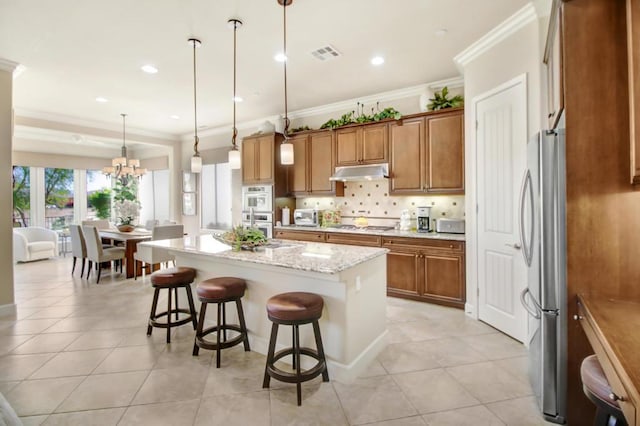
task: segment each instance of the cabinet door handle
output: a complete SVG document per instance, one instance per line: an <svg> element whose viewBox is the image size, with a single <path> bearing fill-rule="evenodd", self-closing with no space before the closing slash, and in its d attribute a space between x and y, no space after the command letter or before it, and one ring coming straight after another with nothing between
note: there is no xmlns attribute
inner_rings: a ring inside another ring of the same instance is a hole
<svg viewBox="0 0 640 426"><path fill-rule="evenodd" d="M616 395L616 394L612 392L609 394L609 398L613 401L625 401L625 398L621 396Z"/></svg>
<svg viewBox="0 0 640 426"><path fill-rule="evenodd" d="M577 321L579 321L583 319L584 318L580 315L573 315L573 319Z"/></svg>
<svg viewBox="0 0 640 426"><path fill-rule="evenodd" d="M449 248L453 249L454 247L455 246L451 244L450 243Z"/></svg>

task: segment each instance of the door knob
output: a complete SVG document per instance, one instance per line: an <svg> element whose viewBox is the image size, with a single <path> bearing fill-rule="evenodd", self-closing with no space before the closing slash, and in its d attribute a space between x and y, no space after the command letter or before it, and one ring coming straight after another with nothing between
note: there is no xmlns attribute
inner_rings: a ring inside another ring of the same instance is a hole
<svg viewBox="0 0 640 426"><path fill-rule="evenodd" d="M517 243L511 244L506 243L505 245L509 247L511 247L517 250L520 250L521 249L521 245Z"/></svg>

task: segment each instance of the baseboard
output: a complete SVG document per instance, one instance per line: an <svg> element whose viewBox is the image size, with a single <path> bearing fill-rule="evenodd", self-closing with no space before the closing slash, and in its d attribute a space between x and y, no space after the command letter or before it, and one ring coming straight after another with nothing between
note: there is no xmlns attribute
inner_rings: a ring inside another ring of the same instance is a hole
<svg viewBox="0 0 640 426"><path fill-rule="evenodd" d="M17 304L14 303L10 304L0 305L0 314L4 314L10 312L15 312L17 308Z"/></svg>
<svg viewBox="0 0 640 426"><path fill-rule="evenodd" d="M465 303L464 312L465 310L465 315L477 320L478 319L477 314L475 311L475 306L469 303Z"/></svg>

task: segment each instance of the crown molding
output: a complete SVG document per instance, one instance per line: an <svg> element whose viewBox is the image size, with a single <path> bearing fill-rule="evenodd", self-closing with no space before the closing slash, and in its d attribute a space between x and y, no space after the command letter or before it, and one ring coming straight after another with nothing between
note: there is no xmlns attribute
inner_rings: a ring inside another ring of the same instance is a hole
<svg viewBox="0 0 640 426"><path fill-rule="evenodd" d="M293 111L288 114L290 119L296 119L352 109L357 102L368 104L378 102L384 102L416 96L435 90L439 90L445 86L452 88L462 87L464 84L464 77L459 76L451 78L437 81L379 93L350 99L314 107ZM235 126L240 130L256 128L266 121L275 122L283 117L280 115L273 115L249 121L239 123ZM231 134L232 128L231 124L207 129L199 133L199 137L204 137L227 133ZM182 142L189 142L193 137L193 133L189 133L181 136Z"/></svg>
<svg viewBox="0 0 640 426"><path fill-rule="evenodd" d="M459 69L463 70L468 64L487 51L537 18L536 9L533 3L530 2L504 21L498 25L486 34L463 51L454 57L454 61Z"/></svg>
<svg viewBox="0 0 640 426"><path fill-rule="evenodd" d="M0 70L12 73L17 69L20 64L16 62L7 59L1 58L0 59Z"/></svg>

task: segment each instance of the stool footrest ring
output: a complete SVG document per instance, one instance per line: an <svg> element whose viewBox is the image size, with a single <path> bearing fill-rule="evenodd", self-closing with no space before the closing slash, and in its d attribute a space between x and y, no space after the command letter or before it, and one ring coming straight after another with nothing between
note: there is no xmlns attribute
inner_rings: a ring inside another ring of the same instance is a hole
<svg viewBox="0 0 640 426"><path fill-rule="evenodd" d="M231 330L240 333L239 335L225 341L220 340L220 348L223 349L231 347L244 342L245 337L242 333L242 330L240 326L232 324L228 324L226 325L209 327L203 331L201 335L196 335L196 343L200 348L212 350L218 349L217 343L204 339L204 337L212 333L217 332L219 333L224 330Z"/></svg>
<svg viewBox="0 0 640 426"><path fill-rule="evenodd" d="M274 354L272 362L267 364L267 372L271 377L283 382L291 383L304 382L312 379L323 373L326 368L326 362L320 358L317 351L310 348L302 347L304 348L300 348L300 355L306 355L318 361L316 365L311 368L301 371L299 378L295 372L286 372L274 366L275 362L286 356L294 354L294 348L288 348L281 350Z"/></svg>
<svg viewBox="0 0 640 426"><path fill-rule="evenodd" d="M191 311L187 309L173 309L167 313L167 311L154 315L154 317L149 319L149 324L155 327L162 328L166 328L178 326L192 322L194 317L191 315ZM175 321L171 321L170 325L166 322L160 322L156 320L160 318L177 313L181 313L188 314L188 317Z"/></svg>

